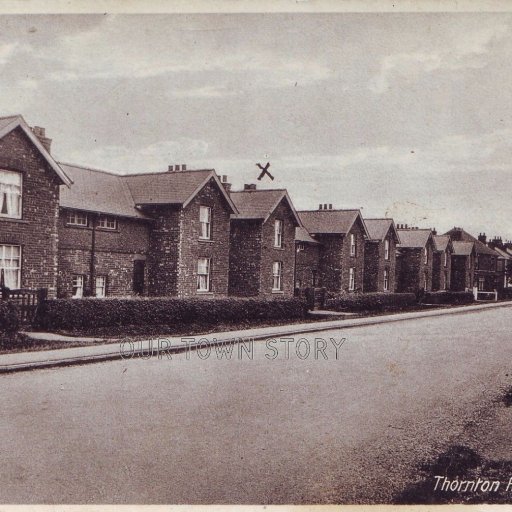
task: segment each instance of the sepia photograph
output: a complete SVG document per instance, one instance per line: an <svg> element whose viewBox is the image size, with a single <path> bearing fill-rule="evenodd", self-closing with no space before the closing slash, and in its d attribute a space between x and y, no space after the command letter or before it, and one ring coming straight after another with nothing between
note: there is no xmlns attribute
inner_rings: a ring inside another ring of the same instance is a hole
<svg viewBox="0 0 512 512"><path fill-rule="evenodd" d="M416 4L395 2L248 2L172 2L73 2L46 5L10 2L0 5L0 505L103 505L279 505L453 505L512 504L512 12L498 2Z"/></svg>

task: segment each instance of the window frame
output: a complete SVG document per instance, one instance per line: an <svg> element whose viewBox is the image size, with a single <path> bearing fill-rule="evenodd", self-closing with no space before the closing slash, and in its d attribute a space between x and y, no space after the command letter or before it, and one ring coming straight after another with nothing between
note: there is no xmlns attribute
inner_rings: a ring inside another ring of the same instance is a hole
<svg viewBox="0 0 512 512"><path fill-rule="evenodd" d="M448 251L445 250L444 255L444 267L447 268L448 264L447 266L448 260Z"/></svg>
<svg viewBox="0 0 512 512"><path fill-rule="evenodd" d="M115 216L109 215L101 215L98 217L98 221L97 228L100 229L110 231L116 231L118 228L118 220ZM111 227L107 225L103 225L102 224L103 221L105 221L105 224L108 224L109 221L112 221L115 227Z"/></svg>
<svg viewBox="0 0 512 512"><path fill-rule="evenodd" d="M283 261L274 261L272 264L272 292L283 292L283 284L282 280L283 270Z"/></svg>
<svg viewBox="0 0 512 512"><path fill-rule="evenodd" d="M383 290L385 291L389 291L389 271L388 269L384 269L383 278Z"/></svg>
<svg viewBox="0 0 512 512"><path fill-rule="evenodd" d="M355 275L355 267L350 267L349 270L349 282L348 291L355 291L355 280L356 282Z"/></svg>
<svg viewBox="0 0 512 512"><path fill-rule="evenodd" d="M13 270L17 272L16 285L14 288L9 287L7 281L5 284L6 287L12 289L21 289L22 259L22 251L23 249L21 245L13 244L0 244L0 262L4 262L8 260L12 262L18 260L18 266L5 267L0 265L0 269L4 269L4 279L7 270ZM18 248L18 254L17 258L14 258L12 252L14 248ZM6 258L6 249L9 248L11 253L9 258Z"/></svg>
<svg viewBox="0 0 512 512"><path fill-rule="evenodd" d="M89 227L89 215L86 213L81 212L76 210L69 210L67 214L66 222L66 226L74 227L85 228ZM76 220L79 216L81 216L86 219L85 220L85 224L83 223L76 222L75 220L72 220L73 215L74 216Z"/></svg>
<svg viewBox="0 0 512 512"><path fill-rule="evenodd" d="M19 185L18 208L18 212L15 216L8 213L0 213L0 217L7 219L14 219L18 220L23 218L23 185L24 177L22 172L1 168L0 171L0 177L2 172L14 175L18 177L20 182ZM0 210L3 205L3 201L0 208ZM0 183L1 185L1 178Z"/></svg>
<svg viewBox="0 0 512 512"><path fill-rule="evenodd" d="M197 284L196 289L197 293L207 293L211 292L211 258L205 257L201 257L197 259ZM200 273L200 263L203 259L206 263L206 273ZM206 276L206 288L201 288L201 277Z"/></svg>
<svg viewBox="0 0 512 512"><path fill-rule="evenodd" d="M205 205L200 205L199 210L199 221L200 225L199 240L212 240L212 207ZM202 212L205 211L208 213L206 222L202 220ZM206 236L203 236L203 226L206 226Z"/></svg>
<svg viewBox="0 0 512 512"><path fill-rule="evenodd" d="M84 294L85 282L85 275L83 274L73 274L72 277L72 284L71 282L72 289L72 293L71 298L76 299L83 298ZM80 281L80 286L75 286L75 279ZM81 290L80 294L75 294L74 289L77 288L77 290Z"/></svg>
<svg viewBox="0 0 512 512"><path fill-rule="evenodd" d="M390 260L390 242L388 238L386 238L384 242L384 258L387 262L388 261Z"/></svg>
<svg viewBox="0 0 512 512"><path fill-rule="evenodd" d="M282 249L283 247L283 241L284 221L281 219L275 219L274 224L274 248Z"/></svg>
<svg viewBox="0 0 512 512"><path fill-rule="evenodd" d="M350 256L352 257L356 257L357 253L357 247L356 238L355 234L351 233L350 234Z"/></svg>
<svg viewBox="0 0 512 512"><path fill-rule="evenodd" d="M95 297L101 298L105 298L107 295L107 276L105 275L98 275L96 276L95 277L95 288L94 286L95 292ZM98 295L98 281L99 279L103 279L103 283L102 290L103 288L103 293L102 295Z"/></svg>

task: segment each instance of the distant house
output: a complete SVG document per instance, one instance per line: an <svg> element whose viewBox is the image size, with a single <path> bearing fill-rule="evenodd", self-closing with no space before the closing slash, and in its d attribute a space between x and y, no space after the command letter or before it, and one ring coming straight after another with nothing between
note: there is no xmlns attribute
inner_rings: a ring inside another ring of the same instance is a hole
<svg viewBox="0 0 512 512"><path fill-rule="evenodd" d="M0 274L3 278L3 285L11 289L30 288L47 288L49 297L55 297L57 288L58 256L58 231L57 224L59 208L59 186L69 187L72 182L70 178L50 154L51 140L46 137L44 128L37 127L31 128L21 116L0 117Z"/></svg>
<svg viewBox="0 0 512 512"><path fill-rule="evenodd" d="M512 287L512 251L508 250L507 246L512 246L512 244L508 244L503 242L501 237L495 237L488 242L488 246L498 254L497 270L500 276L498 289L500 289Z"/></svg>
<svg viewBox="0 0 512 512"><path fill-rule="evenodd" d="M319 210L300 211L299 215L303 225L314 240L320 243L318 265L318 285L324 287L329 291L337 293L342 292L363 292L364 272L364 260L365 242L369 237L364 221L359 210L349 210L333 209L321 204Z"/></svg>
<svg viewBox="0 0 512 512"><path fill-rule="evenodd" d="M364 262L365 260L364 277L364 292L394 292L396 289L396 248L399 241L398 233L394 224L393 219L387 218L379 219L364 219L370 237L365 241Z"/></svg>
<svg viewBox="0 0 512 512"><path fill-rule="evenodd" d="M320 286L319 277L319 262L320 258L321 244L312 237L304 227L297 227L295 234L296 260L295 267L295 289L314 288Z"/></svg>
<svg viewBox="0 0 512 512"><path fill-rule="evenodd" d="M244 297L270 297L293 296L295 273L295 229L301 225L298 215L286 190L278 189L257 190L255 185L245 185L243 191L232 191L230 196L238 211L231 216L229 255L229 295Z"/></svg>
<svg viewBox="0 0 512 512"><path fill-rule="evenodd" d="M435 291L450 290L451 272L451 265L453 250L453 246L450 237L447 235L440 235L434 234L433 238L434 242L433 263L432 286L432 290Z"/></svg>
<svg viewBox="0 0 512 512"><path fill-rule="evenodd" d="M426 229L410 228L403 225L398 225L398 234L400 241L398 246L397 263L397 271L398 275L397 284L397 292L409 292L416 293L421 290L432 291L432 285L433 263L434 243L431 229Z"/></svg>
<svg viewBox="0 0 512 512"><path fill-rule="evenodd" d="M228 292L229 242L229 230L230 216L237 210L214 170L188 170L172 165L168 172L121 175L70 165L63 166L75 179L75 185L62 193L59 227L60 240L59 249L59 296L76 297L90 295L99 297L108 296L142 295L187 297L196 296L226 296Z"/></svg>
<svg viewBox="0 0 512 512"><path fill-rule="evenodd" d="M486 239L485 234L481 234L478 239L473 236L461 228L456 227L444 234L450 236L454 244L454 258L452 262L452 280L456 279L452 287L453 289L471 289L477 287L479 291L494 291L499 289L502 282L502 278L498 270L498 253L486 245ZM456 242L466 242L466 247L454 243ZM459 254L460 250L464 250L464 255ZM463 272L465 279L461 280Z"/></svg>

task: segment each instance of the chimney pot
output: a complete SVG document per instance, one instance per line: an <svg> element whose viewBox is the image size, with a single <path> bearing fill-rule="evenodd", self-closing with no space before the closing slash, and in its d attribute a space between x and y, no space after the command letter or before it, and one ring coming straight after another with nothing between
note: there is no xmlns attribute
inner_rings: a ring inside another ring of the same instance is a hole
<svg viewBox="0 0 512 512"><path fill-rule="evenodd" d="M323 205L321 204L319 204L319 210L322 210L323 209Z"/></svg>
<svg viewBox="0 0 512 512"><path fill-rule="evenodd" d="M329 204L329 210L332 210L332 204Z"/></svg>
<svg viewBox="0 0 512 512"><path fill-rule="evenodd" d="M187 169L187 165L186 164L182 164L181 166L181 170L184 171Z"/></svg>
<svg viewBox="0 0 512 512"><path fill-rule="evenodd" d="M244 184L244 190L256 190L256 184Z"/></svg>

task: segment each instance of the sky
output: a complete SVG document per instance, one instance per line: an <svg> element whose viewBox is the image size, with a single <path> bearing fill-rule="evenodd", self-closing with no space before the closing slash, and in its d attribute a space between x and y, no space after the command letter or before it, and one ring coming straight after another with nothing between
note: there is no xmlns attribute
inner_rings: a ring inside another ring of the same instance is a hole
<svg viewBox="0 0 512 512"><path fill-rule="evenodd" d="M361 208L364 218L391 216L397 223L436 228L440 233L459 225L476 235L481 232L512 239L512 14L503 13L338 13L332 14L186 14L0 15L0 115L21 114L30 125L45 126L47 136L53 139L52 154L60 161L126 173L166 170L169 164L187 164L188 168L215 168L218 174L227 175L235 190L255 181L260 171L255 164L269 162L274 179L257 182L260 188L287 188L297 209L316 209L320 203L332 203L334 208Z"/></svg>

